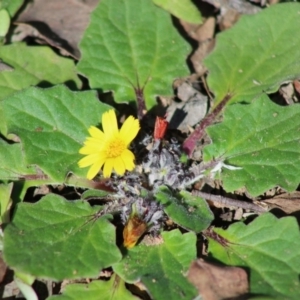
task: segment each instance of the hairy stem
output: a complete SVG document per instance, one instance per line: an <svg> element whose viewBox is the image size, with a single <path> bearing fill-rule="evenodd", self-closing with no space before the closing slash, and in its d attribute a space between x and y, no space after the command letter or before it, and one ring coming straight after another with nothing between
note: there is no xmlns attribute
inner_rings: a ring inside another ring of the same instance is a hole
<svg viewBox="0 0 300 300"><path fill-rule="evenodd" d="M227 94L223 100L204 118L202 120L199 125L189 137L184 141L183 146L183 150L191 157L197 143L204 135L205 133L205 129L214 122L216 118L231 98L232 96L231 94Z"/></svg>
<svg viewBox="0 0 300 300"><path fill-rule="evenodd" d="M146 106L143 91L143 89L139 88L135 88L135 91L137 103L137 115L139 120L141 120L142 119L144 115L146 110Z"/></svg>
<svg viewBox="0 0 300 300"><path fill-rule="evenodd" d="M259 213L262 213L267 211L267 209L250 202L242 201L221 196L222 195L215 195L194 190L193 192L192 190L192 195L198 196L211 201L220 203L227 207L229 206L240 207L244 209L248 209Z"/></svg>

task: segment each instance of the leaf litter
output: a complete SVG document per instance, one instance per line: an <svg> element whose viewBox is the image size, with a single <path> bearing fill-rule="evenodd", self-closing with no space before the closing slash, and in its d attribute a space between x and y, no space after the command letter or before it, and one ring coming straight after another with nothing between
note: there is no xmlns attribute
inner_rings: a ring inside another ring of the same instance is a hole
<svg viewBox="0 0 300 300"><path fill-rule="evenodd" d="M243 220L256 216L255 209L251 208L251 204L265 211L275 208L280 209L283 215L296 215L299 210L297 191L287 193L282 189L272 188L269 193L262 193L256 198L239 185L235 185L232 193L226 193L222 180L226 182L226 174L231 176L239 173L239 166L228 164L231 158L225 159L221 156L212 156L211 161L192 162L189 169L200 175L194 186L194 192L202 192L202 198L209 200L209 206L215 217L213 224L217 227L229 227L229 230L212 236L198 235L203 243L203 248L200 253L206 260L194 261L189 271L189 277L204 299L222 299L230 297L236 297L252 291L263 293L264 289L259 290L257 282L247 277L247 259L243 268L219 266L212 265L207 258L207 249L209 249L211 258L216 257L221 261L222 253L226 247L225 243L220 249L213 243L220 243L225 236L229 241L234 241L236 236L241 237L241 230L229 226L236 221ZM215 44L216 26L222 31L234 26L242 14L254 14L263 9L246 1L209 2L219 10L217 16L214 9L210 9L210 16L204 20L203 25L192 26L182 23L187 35L193 38L197 45L190 61L197 76L183 79L183 84L177 87L175 97L163 107L156 107L156 114L163 116L167 111L167 118L169 125L164 141L160 147L169 151L174 155L174 145L171 141L175 136L181 145L193 127L204 119L208 110L214 109L212 98L213 96L215 83L206 82L206 74L213 68L202 61L213 49ZM78 44L88 23L88 15L95 7L98 1L71 1L60 3L53 1L46 5L37 0L31 6L27 4L27 10L21 11L16 21L21 23L13 35L14 40L27 40L33 37L33 43L45 43L54 48L60 49L62 55L69 55L79 59L80 51ZM140 247L150 247L154 244L158 247L168 247L179 255L180 249L172 248L172 236L165 235L165 241L157 231L153 238L150 233L140 240L140 245L131 249L125 258L129 259L134 257L138 263L143 257L144 250L139 252ZM81 182L75 190L53 182L45 187L43 194L54 191L67 198L74 198L82 193L83 181L73 178ZM165 226L185 247L193 244L184 244L188 239L193 240L193 236L181 235L170 229L179 228L185 228L184 221L172 221L172 213L175 220L179 216L175 209L164 222ZM112 186L124 192L124 198L128 197L128 193L140 193L141 189L138 185L131 186L132 178L128 177L120 180L116 178L112 180ZM297 92L297 80L293 85L288 85L288 90L281 86L280 92L270 95L273 100L280 94L286 101L281 105L289 105L297 100L295 96ZM209 137L205 134L195 145L195 152L200 153L198 158L202 159L203 146L212 143L224 143L222 133L218 141L210 132ZM156 297L161 295L162 291L156 288L154 283L162 281L154 277L156 273L151 271L152 279L144 278L149 294ZM130 276L123 274L122 268L127 267L123 260L116 264L113 270L127 282L131 282ZM92 199L99 202L105 206L107 201L111 201L110 197L101 195ZM289 226L291 234L289 242L297 239L299 234L293 225ZM114 214L119 202L113 199L113 205L109 204L106 212ZM268 281L268 293L275 295L276 283ZM225 108L223 107L206 126L222 121L218 114ZM137 158L137 168L143 170L143 165L140 160L146 156L141 154ZM122 207L128 207L128 211L132 213L133 207L131 202L123 201ZM280 230L282 223L269 219L273 226ZM155 118L152 111L144 117L141 113L141 119ZM156 163L149 168L162 170L164 166ZM155 152L148 151L147 159L153 159ZM183 111L184 117L176 118L176 111ZM144 130L152 135L153 128L148 128L145 124ZM134 147L140 152L146 151L136 143ZM160 261L165 257L153 251ZM244 238L245 245L251 244L252 240ZM185 251L190 256L189 265L193 261L191 252ZM149 148L152 140L148 138L148 142L143 143ZM179 163L174 157L170 160L174 165ZM160 242L149 243L149 238L156 239ZM221 197L221 206L217 198L213 199L213 195ZM255 225L254 226L242 229L249 232ZM211 244L211 248L207 248L207 238ZM255 262L256 266L262 266L263 262ZM114 221L115 226L120 227L119 221ZM289 278L294 278L295 273L291 272ZM130 191L124 190L125 186L132 188ZM180 197L175 202L180 207ZM189 290L187 294L192 295L195 291ZM279 179L274 185L282 185ZM162 160L164 156L160 153L158 158ZM229 236L236 229L236 235ZM223 258L223 263L229 264L227 260ZM25 200L31 199L28 193ZM155 106L154 100L149 107ZM297 296L289 293L290 298ZM146 216L141 208L141 215ZM259 216L256 225L261 221ZM168 78L170 87L172 80ZM173 181L178 185L181 181ZM33 28L38 29L33 34ZM141 207L147 206L142 202ZM159 180L158 185L164 183ZM90 285L91 289L97 285ZM103 287L96 287L99 291ZM143 273L138 273L143 276L147 276ZM288 218L286 224L292 219ZM261 3L262 8L266 3ZM190 196L185 196L190 201ZM235 208L234 203L240 208ZM229 213L229 218L224 216ZM141 135L145 138L145 132ZM237 252L241 251L237 246ZM132 263L131 268L136 266ZM230 190L227 185L225 189ZM40 197L37 192L35 196ZM133 280L138 285L138 281Z"/></svg>

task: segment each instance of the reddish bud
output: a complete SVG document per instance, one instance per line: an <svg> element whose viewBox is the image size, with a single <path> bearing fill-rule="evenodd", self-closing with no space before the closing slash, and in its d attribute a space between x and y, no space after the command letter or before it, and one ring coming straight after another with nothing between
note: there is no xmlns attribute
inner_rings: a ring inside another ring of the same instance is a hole
<svg viewBox="0 0 300 300"><path fill-rule="evenodd" d="M164 136L168 125L168 121L165 120L165 118L159 117L157 116L156 118L154 130L154 138L155 140L160 139L162 139Z"/></svg>

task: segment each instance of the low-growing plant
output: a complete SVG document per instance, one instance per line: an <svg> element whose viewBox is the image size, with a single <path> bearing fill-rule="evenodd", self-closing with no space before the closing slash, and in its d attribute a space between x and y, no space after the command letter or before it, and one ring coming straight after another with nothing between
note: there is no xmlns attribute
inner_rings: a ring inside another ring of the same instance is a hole
<svg viewBox="0 0 300 300"><path fill-rule="evenodd" d="M57 55L47 46L28 46L24 42L0 46L0 57L7 68L0 72L0 131L0 195L3 259L15 273L16 282L27 299L37 299L31 284L36 279L79 280L67 286L62 294L50 296L46 299L137 299L124 285L141 282L152 299L198 299L199 292L186 276L192 262L200 256L227 266L241 267L248 272L249 290L242 291L249 296L261 296L285 299L299 299L300 247L299 229L296 216L276 217L261 200L268 190L278 187L289 193L297 189L300 177L300 109L298 104L280 106L272 101L270 94L277 92L281 85L300 78L300 40L298 36L300 25L300 5L296 3L275 4L254 15L243 16L232 28L217 35L215 48L206 59L208 94L213 94L210 110L183 142L175 140L164 119L159 117L150 131L144 112L155 107L157 95L173 95L172 81L176 78L188 76L190 72L186 60L192 49L176 28L173 15L191 22L201 22L201 15L191 1L174 1L169 8L168 1L132 0L102 0L91 14L91 19L80 44L81 57L76 67L73 60ZM206 201L218 201L247 210L243 217L224 228L218 226L219 214ZM112 92L115 103L127 102L136 107L137 117L129 116L119 128L114 107L98 100L98 93ZM196 182L212 179L218 181L228 196L219 197L194 186ZM83 92L78 74L87 78L90 89ZM232 199L235 192L246 195L253 202ZM33 187L52 189L38 198L38 189L32 195ZM8 4L2 8L12 16L17 9ZM109 280L102 280L99 272L104 269L109 270ZM196 147L203 155L196 161L193 154ZM71 196L59 191L60 187L72 191ZM207 255L199 249L199 241L203 242ZM91 278L92 282L80 283L83 278ZM210 141L202 144L204 137Z"/></svg>

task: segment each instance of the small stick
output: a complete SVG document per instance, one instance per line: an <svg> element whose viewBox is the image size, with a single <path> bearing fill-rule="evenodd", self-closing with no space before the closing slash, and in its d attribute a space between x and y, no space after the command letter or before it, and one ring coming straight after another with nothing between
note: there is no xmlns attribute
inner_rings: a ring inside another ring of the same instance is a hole
<svg viewBox="0 0 300 300"><path fill-rule="evenodd" d="M265 212L268 210L264 208L257 205L253 203L233 199L219 195L215 195L195 190L192 190L192 195L201 197L207 200L220 203L226 206L231 206L240 207L244 209L249 209L260 213Z"/></svg>

